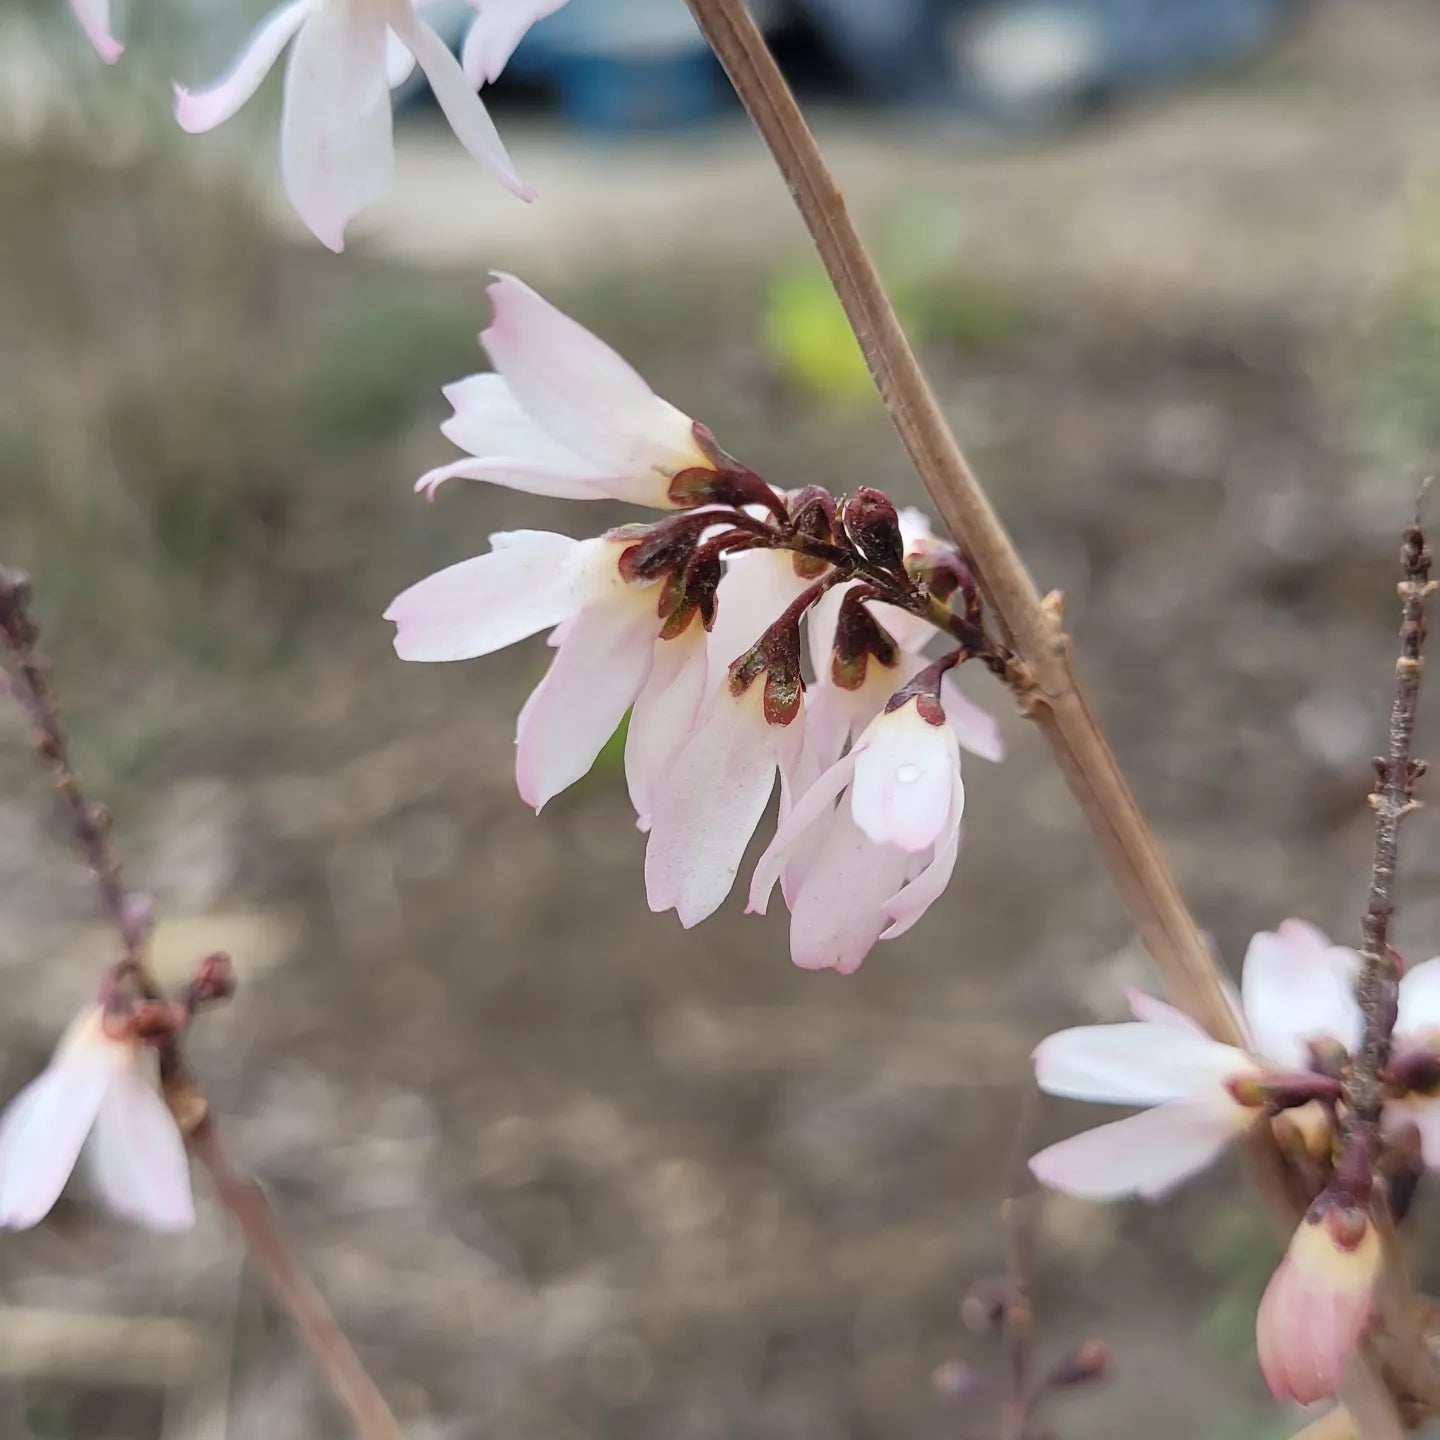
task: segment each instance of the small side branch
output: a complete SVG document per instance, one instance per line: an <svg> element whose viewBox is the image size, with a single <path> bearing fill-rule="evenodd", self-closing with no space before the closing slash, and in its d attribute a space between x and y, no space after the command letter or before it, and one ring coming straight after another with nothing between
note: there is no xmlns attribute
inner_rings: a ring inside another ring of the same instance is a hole
<svg viewBox="0 0 1440 1440"><path fill-rule="evenodd" d="M402 1429L318 1291L285 1240L258 1184L232 1162L220 1143L202 1091L189 1072L177 1032L168 1036L159 1047L164 1091L195 1159L209 1172L217 1194L240 1233L275 1299L289 1314L316 1365L351 1418L361 1440L403 1440ZM148 966L145 950L150 927L149 904L125 888L120 865L111 846L109 813L87 799L75 769L48 668L38 651L39 633L30 608L31 588L27 576L0 566L0 637L12 668L3 679L35 729L37 751L50 770L69 837L92 874L104 908L117 929L123 949L121 961L111 972L116 984L129 982L147 1000L164 1001L164 992Z"/></svg>

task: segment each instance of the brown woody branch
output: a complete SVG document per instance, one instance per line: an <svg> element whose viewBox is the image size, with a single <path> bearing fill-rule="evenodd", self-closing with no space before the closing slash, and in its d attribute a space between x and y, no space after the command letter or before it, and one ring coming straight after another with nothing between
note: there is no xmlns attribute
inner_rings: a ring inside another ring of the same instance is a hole
<svg viewBox="0 0 1440 1440"><path fill-rule="evenodd" d="M354 1423L360 1440L404 1440L399 1424L325 1302L282 1235L259 1185L237 1168L222 1147L202 1091L188 1069L177 1031L160 1044L163 1089L194 1157L206 1168L222 1203L241 1234L275 1299L289 1314L316 1365ZM93 876L104 907L120 935L124 957L114 973L130 981L146 1000L164 1000L165 994L147 965L145 948L150 926L148 906L125 889L120 866L110 842L108 813L88 800L75 770L47 665L37 649L39 634L30 609L31 588L26 576L0 567L0 637L13 665L7 684L34 727L37 749L51 773L69 836Z"/></svg>
<svg viewBox="0 0 1440 1440"><path fill-rule="evenodd" d="M1070 639L1063 631L1059 604L1043 598L948 426L818 146L743 0L686 0L774 158L811 235L860 345L874 382L907 453L948 528L972 563L978 582L1022 668L1026 707L1047 740L1067 784L1076 798L1135 925L1173 997L1217 1037L1235 1044L1242 1039L1225 995L1223 980L1155 837L1138 808L1072 664ZM1433 1374L1408 1374L1394 1388L1369 1348L1345 1397L1357 1427L1372 1440L1392 1440L1405 1430L1395 1390L1430 1395L1436 1387ZM1247 1149L1252 1168L1281 1225L1289 1230L1302 1214L1304 1198L1268 1136L1257 1134ZM1394 1268L1380 1298L1385 1326L1420 1370L1419 1315L1401 1273Z"/></svg>

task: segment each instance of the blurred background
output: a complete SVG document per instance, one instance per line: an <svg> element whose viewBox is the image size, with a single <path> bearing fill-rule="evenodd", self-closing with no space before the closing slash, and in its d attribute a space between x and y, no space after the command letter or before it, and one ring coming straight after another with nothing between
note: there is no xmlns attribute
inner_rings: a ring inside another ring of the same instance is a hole
<svg viewBox="0 0 1440 1440"><path fill-rule="evenodd" d="M9 5L0 25L0 558L31 571L86 776L115 810L132 880L160 896L159 963L179 978L208 950L233 952L241 994L195 1032L193 1051L234 1150L255 1172L415 1439L880 1440L984 1434L983 1417L931 1382L937 1366L997 1360L959 1314L968 1287L1001 1264L1000 1204L1036 1041L1058 1025L1119 1017L1122 985L1156 983L1043 748L979 676L970 693L1004 715L1011 760L968 768L971 821L955 884L922 925L846 979L791 968L782 917L742 920L738 901L690 934L644 907L641 855L615 754L537 820L514 796L513 717L547 660L540 642L458 668L401 667L379 613L397 590L516 524L584 533L623 515L456 483L427 506L411 480L448 457L439 386L478 368L487 269L512 268L605 337L767 479L920 498L780 184L673 0L575 0L520 51L493 108L538 204L516 205L464 157L422 90L403 104L396 193L359 223L339 260L301 233L275 192L277 81L230 127L201 139L171 133L167 84L219 73L255 16L168 0L121 14L127 61L104 71L57 4ZM1053 0L988 5L811 0L764 11L950 414L1043 586L1065 590L1085 672L1133 782L1232 969L1252 932L1299 913L1353 940L1369 863L1368 762L1379 742L1394 649L1393 554L1440 433L1440 31L1429 1ZM198 1177L200 1225L179 1242L136 1235L78 1200L0 1247L0 1434L30 1440L309 1440L346 1434ZM1250 1346L1254 1303L1277 1250L1228 1166L1160 1209L1042 1199L1035 1212L1042 1355L1096 1335L1113 1347L1117 1378L1055 1412L1058 1436L1271 1440L1297 1428L1265 1395ZM56 831L20 725L0 713L0 1087L8 1095L33 1074L114 951ZM1401 945L1414 960L1440 949L1440 846L1423 816L1408 835ZM1058 1101L1041 1111L1035 1145L1106 1117Z"/></svg>

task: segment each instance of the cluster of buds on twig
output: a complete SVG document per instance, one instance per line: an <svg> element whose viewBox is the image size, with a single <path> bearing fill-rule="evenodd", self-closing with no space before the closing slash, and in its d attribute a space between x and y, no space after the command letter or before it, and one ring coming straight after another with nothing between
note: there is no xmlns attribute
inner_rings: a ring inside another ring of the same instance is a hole
<svg viewBox="0 0 1440 1440"><path fill-rule="evenodd" d="M781 491L722 451L709 431L662 399L613 350L513 277L499 275L490 288L495 318L481 338L497 369L446 388L455 413L443 428L471 456L423 476L416 488L429 496L457 476L556 497L620 500L676 512L654 523L625 525L584 541L537 530L492 535L492 551L423 579L389 606L399 655L413 661L453 661L481 656L547 629L555 660L518 716L516 778L521 796L537 810L584 774L629 712L625 773L640 828L648 833L645 874L649 904L693 926L723 903L779 779L780 822L750 884L749 909L763 912L777 881L792 913L791 954L805 968L856 969L875 942L907 931L945 888L957 858L964 805L961 750L998 760L1002 750L994 721L961 693L952 672L969 659L1004 674L1008 659L986 632L979 593L964 557L913 511L900 512L872 487L838 500L819 486Z"/></svg>

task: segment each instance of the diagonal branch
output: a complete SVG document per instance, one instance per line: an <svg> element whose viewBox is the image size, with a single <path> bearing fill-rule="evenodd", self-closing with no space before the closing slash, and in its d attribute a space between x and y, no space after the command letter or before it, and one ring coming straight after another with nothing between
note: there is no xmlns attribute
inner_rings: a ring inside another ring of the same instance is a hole
<svg viewBox="0 0 1440 1440"><path fill-rule="evenodd" d="M1242 1040L1218 970L1156 839L1138 808L1072 665L1071 643L1060 622L1060 605L1043 600L1005 528L951 433L813 135L743 0L686 0L774 158L811 235L861 347L877 389L920 478L949 529L964 548L991 608L1020 661L1028 708L1082 810L1123 900L1170 993L1218 1038L1234 1043ZM1401 1435L1405 1427L1376 1357L1370 1351L1345 1397L1362 1432L1374 1440ZM1248 1159L1271 1207L1287 1230L1299 1220L1304 1201L1272 1142L1258 1134L1248 1147ZM1380 1302L1390 1333L1410 1338L1405 1354L1419 1356L1418 1316L1402 1277L1392 1277ZM1413 1388L1424 1394L1434 1384L1416 1376Z"/></svg>
<svg viewBox="0 0 1440 1440"><path fill-rule="evenodd" d="M208 1170L220 1199L243 1238L274 1297L289 1314L316 1365L351 1418L361 1440L404 1440L401 1427L318 1291L289 1247L258 1184L236 1167L222 1147L202 1091L188 1069L177 1033L161 1044L161 1083L193 1156ZM30 611L30 583L24 575L0 567L0 639L11 658L12 673L0 676L26 713L35 731L37 750L49 768L70 838L95 880L104 907L120 934L124 958L114 973L129 978L147 1000L164 1000L164 993L146 963L145 945L149 929L148 906L125 889L119 864L109 840L109 814L88 800L75 770L47 666L37 650L38 630Z"/></svg>

